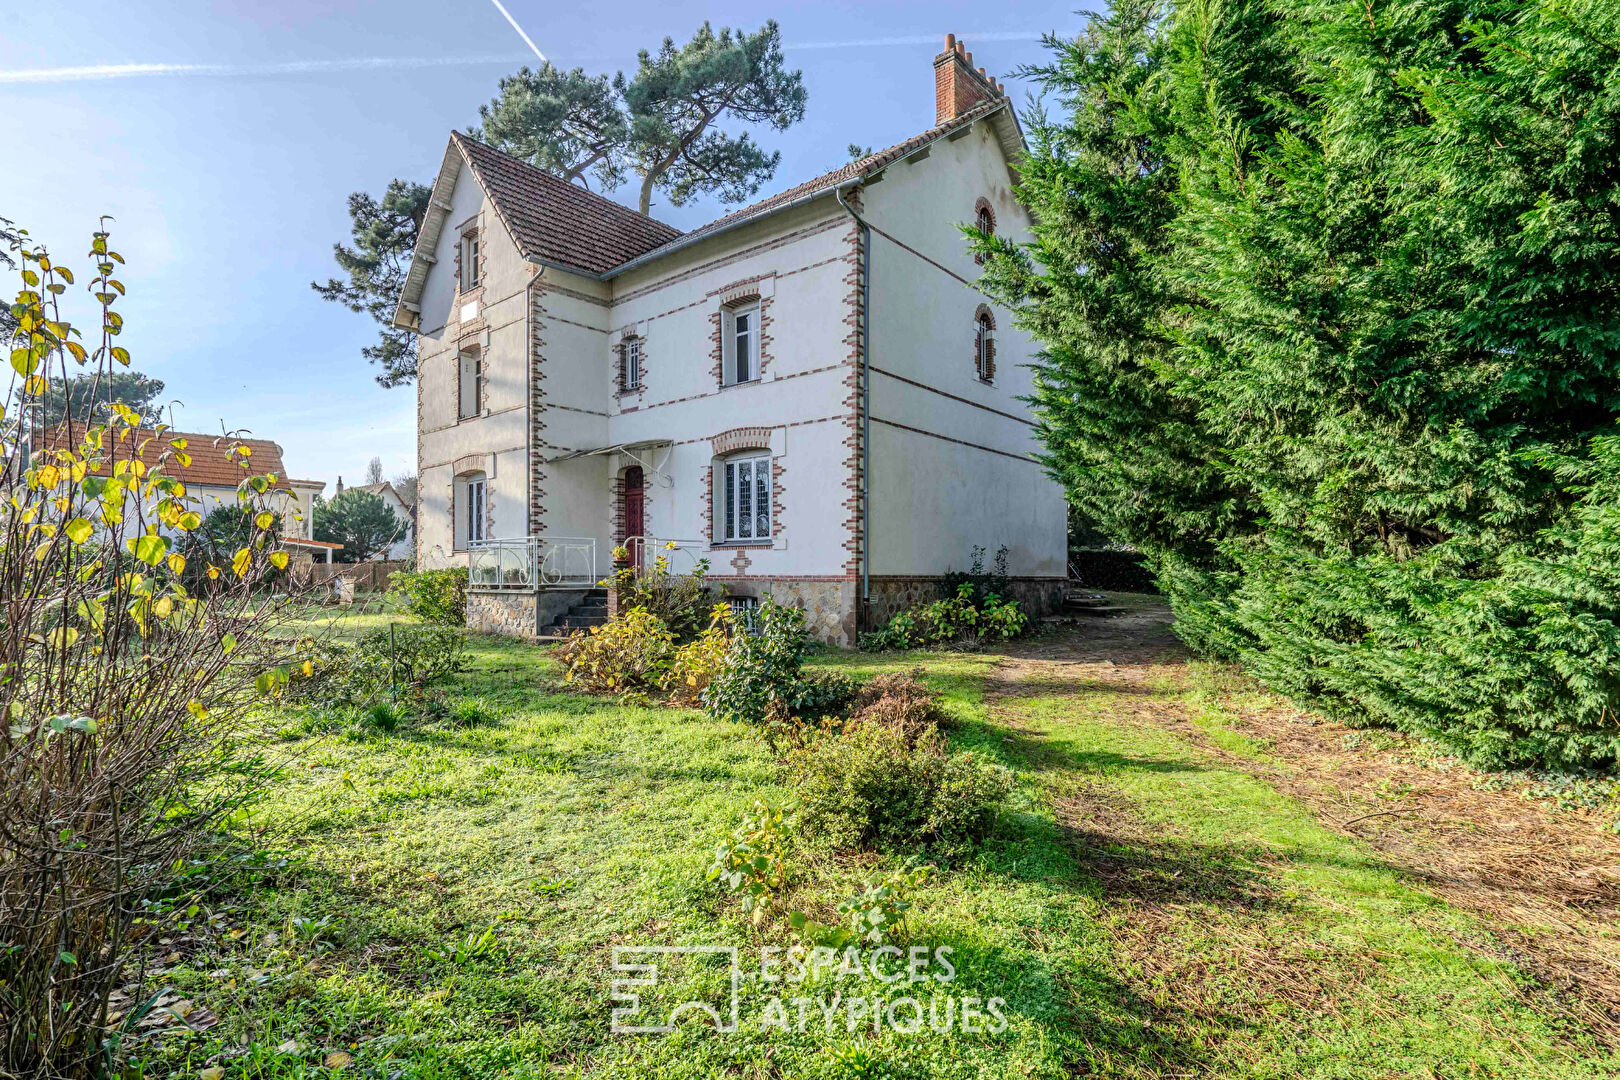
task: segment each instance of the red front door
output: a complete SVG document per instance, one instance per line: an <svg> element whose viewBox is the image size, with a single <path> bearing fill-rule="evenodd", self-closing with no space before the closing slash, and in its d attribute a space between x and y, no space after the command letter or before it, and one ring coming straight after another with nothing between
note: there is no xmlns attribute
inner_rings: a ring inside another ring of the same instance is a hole
<svg viewBox="0 0 1620 1080"><path fill-rule="evenodd" d="M642 538L645 530L644 501L645 496L643 470L639 467L631 467L625 471L623 492L625 533L631 565L641 568L643 564Z"/></svg>

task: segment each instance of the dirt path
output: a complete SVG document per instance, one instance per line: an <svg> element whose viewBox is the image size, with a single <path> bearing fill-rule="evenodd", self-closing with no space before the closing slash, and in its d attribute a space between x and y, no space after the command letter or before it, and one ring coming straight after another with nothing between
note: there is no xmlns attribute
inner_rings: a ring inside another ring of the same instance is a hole
<svg viewBox="0 0 1620 1080"><path fill-rule="evenodd" d="M1361 732L1304 712L1224 671L1194 667L1172 631L1169 610L1148 598L1133 598L1129 614L1077 624L1026 643L1000 661L988 691L992 706L1005 699L1075 692L1076 687L1112 694L1109 717L1172 731L1230 768L1248 773L1299 801L1326 827L1364 843L1382 859L1448 902L1483 917L1491 938L1461 944L1511 960L1534 975L1579 1019L1613 1045L1620 1045L1620 838L1603 819L1528 799L1490 774L1479 774L1418 744L1390 734ZM1106 790L1086 788L1055 807L1065 827L1106 839L1131 838L1135 815L1112 803ZM1111 876L1153 874L1150 867L1113 866L1105 858L1087 869L1106 884ZM1224 748L1211 738L1212 729L1237 732L1248 747L1242 752Z"/></svg>

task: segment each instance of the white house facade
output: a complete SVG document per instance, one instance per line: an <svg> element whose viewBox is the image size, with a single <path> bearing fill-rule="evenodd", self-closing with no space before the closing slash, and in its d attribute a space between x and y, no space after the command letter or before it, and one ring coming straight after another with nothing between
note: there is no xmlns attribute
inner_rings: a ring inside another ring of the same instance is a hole
<svg viewBox="0 0 1620 1080"><path fill-rule="evenodd" d="M966 568L973 548L1006 549L1015 593L1039 614L1060 603L1065 580L1066 512L1061 489L1031 457L1037 448L1027 406L1033 346L974 285L978 270L957 226L971 221L1021 239L1029 221L1012 193L1022 136L1005 95L951 38L935 61L936 125L923 134L684 234L456 134L448 146L395 320L418 333L419 564L470 566L469 624L528 636L538 633L595 578L608 574L613 548L674 550L676 569L706 558L711 579L737 598L769 594L804 608L818 637L842 644L906 605L935 597L942 574Z"/></svg>
<svg viewBox="0 0 1620 1080"><path fill-rule="evenodd" d="M396 523L394 538L375 558L382 560L393 561L411 560L414 550L414 508L388 480L376 483L360 485L358 489L378 496L389 509ZM350 488L345 488L339 475L334 496L339 495Z"/></svg>

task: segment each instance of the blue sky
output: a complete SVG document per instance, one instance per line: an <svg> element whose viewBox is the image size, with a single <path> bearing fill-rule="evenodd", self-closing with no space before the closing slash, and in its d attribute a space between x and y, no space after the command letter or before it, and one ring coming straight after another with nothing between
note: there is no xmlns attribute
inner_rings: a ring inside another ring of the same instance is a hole
<svg viewBox="0 0 1620 1080"><path fill-rule="evenodd" d="M439 163L448 131L471 124L501 75L535 58L491 1L178 0L79 2L0 6L0 114L23 119L29 133L0 176L0 210L77 268L99 214L113 215L114 245L128 260L125 340L139 369L165 381L179 428L214 432L223 423L281 443L293 476L355 483L372 455L380 456L389 475L414 468L414 388L380 389L358 350L376 335L370 320L320 300L308 283L332 274L331 244L347 235L346 195L359 188L379 193L392 176L429 178ZM767 12L781 23L790 65L803 69L810 98L805 121L785 133L755 132L762 144L783 151L777 176L761 196L846 161L846 144L887 145L929 127L934 116L931 59L950 30L1021 100L1024 88L1008 72L1044 58L1040 32L1074 33L1083 18L1063 3L910 3L692 4L630 0L614 5L502 0L512 15L553 63L598 72L633 68L636 51L670 36L683 41L703 20L753 29ZM727 208L709 199L679 209L655 203L652 214L684 230L714 218ZM633 202L633 184L613 195Z"/></svg>

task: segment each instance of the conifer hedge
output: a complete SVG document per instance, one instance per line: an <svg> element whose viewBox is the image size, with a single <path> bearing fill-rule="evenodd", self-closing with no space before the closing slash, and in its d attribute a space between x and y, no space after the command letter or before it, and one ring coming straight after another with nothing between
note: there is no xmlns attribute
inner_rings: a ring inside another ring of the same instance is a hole
<svg viewBox="0 0 1620 1080"><path fill-rule="evenodd" d="M1020 192L1038 222L1030 245L973 235L986 260L985 284L1043 344L1036 400L1048 466L1104 534L1149 553L1187 641L1204 654L1239 661L1275 688L1355 723L1382 723L1437 739L1479 764L1612 765L1620 748L1620 88L1620 5L1610 0L1119 0L1075 41L1052 40L1045 105L1030 112Z"/></svg>

